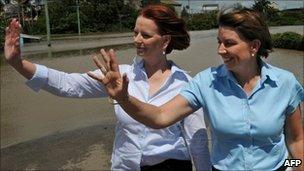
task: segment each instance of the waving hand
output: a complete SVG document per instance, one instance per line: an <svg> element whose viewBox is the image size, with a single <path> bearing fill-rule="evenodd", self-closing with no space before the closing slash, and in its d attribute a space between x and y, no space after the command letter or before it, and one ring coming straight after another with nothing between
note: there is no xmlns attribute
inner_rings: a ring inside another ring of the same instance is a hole
<svg viewBox="0 0 304 171"><path fill-rule="evenodd" d="M99 76L96 75L91 72L86 73L90 76L90 77L102 83L105 87L110 97L114 99L119 102L127 98L128 98L128 79L126 74L125 73L122 77L119 71L119 67L118 64L114 50L111 49L111 50L107 52L103 49L100 50L105 65L102 64L97 57L93 57L93 60L96 65L101 71L103 75Z"/></svg>
<svg viewBox="0 0 304 171"><path fill-rule="evenodd" d="M20 34L21 27L17 19L13 19L10 23L6 29L5 44L4 48L5 54L5 58L9 63L13 63L21 59L20 54L21 56L20 50L20 46L19 42Z"/></svg>

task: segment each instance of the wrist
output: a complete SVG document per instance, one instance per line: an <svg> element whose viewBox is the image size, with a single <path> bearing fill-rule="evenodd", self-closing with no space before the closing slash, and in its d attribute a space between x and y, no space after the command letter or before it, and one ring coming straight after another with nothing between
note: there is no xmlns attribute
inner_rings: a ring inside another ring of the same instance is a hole
<svg viewBox="0 0 304 171"><path fill-rule="evenodd" d="M15 59L7 60L7 61L12 67L17 68L21 66L22 66L22 59L20 58Z"/></svg>
<svg viewBox="0 0 304 171"><path fill-rule="evenodd" d="M129 100L129 94L126 95L122 97L118 97L114 99L118 102L116 103L120 103L118 104L126 102Z"/></svg>

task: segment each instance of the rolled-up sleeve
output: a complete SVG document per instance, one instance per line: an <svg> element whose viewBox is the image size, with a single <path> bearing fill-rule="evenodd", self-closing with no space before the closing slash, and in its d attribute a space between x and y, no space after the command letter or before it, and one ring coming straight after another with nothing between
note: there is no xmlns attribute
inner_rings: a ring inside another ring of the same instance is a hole
<svg viewBox="0 0 304 171"><path fill-rule="evenodd" d="M108 96L106 92L103 85L90 77L85 73L82 74L78 73L67 73L53 69L51 69L41 65L36 64L36 70L33 77L29 80L25 84L31 88L31 89L37 92L42 89L46 91L55 95L63 97L80 98L95 98ZM92 72L97 75L100 75L101 73L98 69Z"/></svg>
<svg viewBox="0 0 304 171"><path fill-rule="evenodd" d="M48 77L48 71L47 67L41 65L35 64L36 68L36 70L32 78L26 82L26 85L36 92L37 92L46 84Z"/></svg>

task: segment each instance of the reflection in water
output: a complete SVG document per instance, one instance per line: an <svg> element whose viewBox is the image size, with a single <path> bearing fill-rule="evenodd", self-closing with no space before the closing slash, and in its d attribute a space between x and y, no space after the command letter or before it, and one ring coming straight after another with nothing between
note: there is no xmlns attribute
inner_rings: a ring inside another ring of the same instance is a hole
<svg viewBox="0 0 304 171"><path fill-rule="evenodd" d="M48 47L48 51L47 53L29 54L27 54L23 55L27 58L38 58L36 57L43 58L47 58L45 57L51 58L55 58L73 56L81 56L90 55L95 53L99 53L99 51L101 48L108 49L122 50L127 49L134 47L134 44L132 43L125 43L127 44L105 46L96 48L82 49L72 50L66 51L52 52L50 47L49 49Z"/></svg>

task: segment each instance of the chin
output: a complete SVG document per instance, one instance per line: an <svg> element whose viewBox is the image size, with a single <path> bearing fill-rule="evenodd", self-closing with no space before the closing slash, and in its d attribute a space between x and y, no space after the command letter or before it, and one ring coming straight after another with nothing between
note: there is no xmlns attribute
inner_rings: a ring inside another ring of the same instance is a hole
<svg viewBox="0 0 304 171"><path fill-rule="evenodd" d="M137 56L143 57L145 55L142 53L137 53Z"/></svg>
<svg viewBox="0 0 304 171"><path fill-rule="evenodd" d="M146 54L142 51L137 51L137 55L140 56L144 56Z"/></svg>

